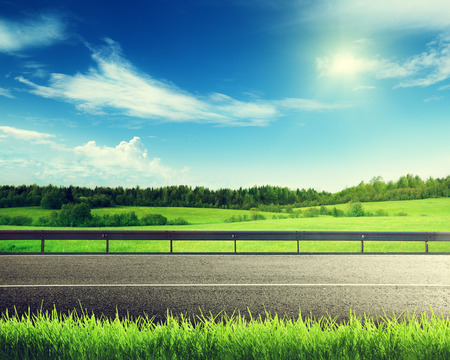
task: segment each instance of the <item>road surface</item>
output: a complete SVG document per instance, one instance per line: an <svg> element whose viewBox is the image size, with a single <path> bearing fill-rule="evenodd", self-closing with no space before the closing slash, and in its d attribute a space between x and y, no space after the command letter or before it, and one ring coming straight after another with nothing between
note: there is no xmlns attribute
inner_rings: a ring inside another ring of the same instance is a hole
<svg viewBox="0 0 450 360"><path fill-rule="evenodd" d="M60 313L80 309L80 305L90 313L112 317L116 314L135 317L142 315L154 316L157 321L164 320L168 309L175 315L182 313L191 316L202 313L216 315L223 311L230 315L235 311L248 315L248 309L253 316L264 315L266 311L295 318L311 316L317 318L328 315L344 320L348 318L350 309L357 315L366 314L373 317L396 314L406 311L419 313L430 312L430 305L435 313L450 317L450 256L440 255L219 255L0 255L0 312L12 312L15 306L19 314L29 311L35 312L39 309L51 310L55 307Z"/></svg>

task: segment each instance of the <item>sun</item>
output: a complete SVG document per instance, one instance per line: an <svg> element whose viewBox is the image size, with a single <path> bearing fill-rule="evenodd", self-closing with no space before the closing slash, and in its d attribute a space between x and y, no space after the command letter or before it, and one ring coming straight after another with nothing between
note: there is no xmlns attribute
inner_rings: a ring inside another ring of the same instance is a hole
<svg viewBox="0 0 450 360"><path fill-rule="evenodd" d="M347 75L356 73L358 68L358 60L351 54L337 54L333 60L330 68L330 72L336 75Z"/></svg>
<svg viewBox="0 0 450 360"><path fill-rule="evenodd" d="M356 57L353 53L349 52L340 52L333 56L320 58L317 63L318 69L322 75L338 77L344 77L348 78L357 76L359 74L372 71L376 66L376 62L370 60L362 57Z"/></svg>

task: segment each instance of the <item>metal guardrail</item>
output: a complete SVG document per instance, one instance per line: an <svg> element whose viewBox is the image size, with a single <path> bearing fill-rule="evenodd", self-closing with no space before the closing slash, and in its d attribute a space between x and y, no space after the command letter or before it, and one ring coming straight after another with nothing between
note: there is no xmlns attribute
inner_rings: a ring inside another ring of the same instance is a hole
<svg viewBox="0 0 450 360"><path fill-rule="evenodd" d="M2 230L0 234L0 240L41 240L41 253L45 253L45 240L105 240L106 248L105 252L109 254L109 242L115 240L140 240L144 241L165 240L170 241L170 253L174 253L172 244L176 241L234 241L234 253L237 253L237 241L295 241L297 245L297 253L300 253L300 242L305 241L357 241L361 243L361 253L364 253L364 244L371 241L378 241L425 242L425 253L428 253L428 242L443 242L450 241L450 232L357 232L313 231L109 231L95 230L91 231L29 230L20 231L12 230Z"/></svg>

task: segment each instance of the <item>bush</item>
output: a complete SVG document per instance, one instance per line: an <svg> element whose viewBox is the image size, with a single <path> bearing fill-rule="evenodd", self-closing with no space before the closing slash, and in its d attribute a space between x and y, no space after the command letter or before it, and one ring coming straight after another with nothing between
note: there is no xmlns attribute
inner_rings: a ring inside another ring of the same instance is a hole
<svg viewBox="0 0 450 360"><path fill-rule="evenodd" d="M362 204L359 202L354 202L349 204L348 216L351 217L361 217L365 216L365 213Z"/></svg>
<svg viewBox="0 0 450 360"><path fill-rule="evenodd" d="M389 216L387 212L388 211L386 211L382 209L377 209L375 212L375 216Z"/></svg>
<svg viewBox="0 0 450 360"><path fill-rule="evenodd" d="M408 214L404 212L400 212L395 214L397 216L408 216Z"/></svg>
<svg viewBox="0 0 450 360"><path fill-rule="evenodd" d="M257 221L255 220L266 220L265 216L261 214L255 212L251 214L251 220ZM246 216L245 214L244 216Z"/></svg>
<svg viewBox="0 0 450 360"><path fill-rule="evenodd" d="M6 215L2 216L0 216L0 225L10 225L11 217Z"/></svg>
<svg viewBox="0 0 450 360"><path fill-rule="evenodd" d="M292 205L289 205L285 206L285 212L288 213L292 213L293 211L293 207Z"/></svg>
<svg viewBox="0 0 450 360"><path fill-rule="evenodd" d="M142 226L143 225L147 226L162 225L166 225L167 223L167 218L159 214L145 214L141 219Z"/></svg>
<svg viewBox="0 0 450 360"><path fill-rule="evenodd" d="M125 212L124 215L124 226L137 226L141 225L141 224L137 216L134 211L130 211L132 212Z"/></svg>
<svg viewBox="0 0 450 360"><path fill-rule="evenodd" d="M168 225L189 225L189 222L183 218L179 217L179 218L174 219L167 222Z"/></svg>
<svg viewBox="0 0 450 360"><path fill-rule="evenodd" d="M319 215L319 210L316 208L308 208L303 214L303 216L307 218L318 217Z"/></svg>
<svg viewBox="0 0 450 360"><path fill-rule="evenodd" d="M94 219L93 223L96 223L95 227L96 226L122 227L123 226L137 226L142 225L134 211L126 212L118 214L111 215L104 215L101 219L97 217Z"/></svg>
<svg viewBox="0 0 450 360"><path fill-rule="evenodd" d="M24 226L31 226L32 224L32 218L24 216L15 216L11 218L9 225Z"/></svg>
<svg viewBox="0 0 450 360"><path fill-rule="evenodd" d="M338 209L335 207L334 207L332 212L332 216L335 217L343 217L345 214L343 210Z"/></svg>
<svg viewBox="0 0 450 360"><path fill-rule="evenodd" d="M54 221L49 217L41 217L33 223L35 224L33 225L37 226L48 227L56 225Z"/></svg>
<svg viewBox="0 0 450 360"><path fill-rule="evenodd" d="M0 216L0 225L6 225L25 226L31 226L32 224L32 218L24 216L16 216L12 217L5 215L7 216Z"/></svg>

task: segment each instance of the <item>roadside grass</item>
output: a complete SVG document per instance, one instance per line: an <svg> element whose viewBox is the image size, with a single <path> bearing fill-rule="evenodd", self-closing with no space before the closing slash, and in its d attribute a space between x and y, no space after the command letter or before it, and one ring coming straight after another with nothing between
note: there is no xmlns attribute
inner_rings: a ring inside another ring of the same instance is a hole
<svg viewBox="0 0 450 360"><path fill-rule="evenodd" d="M267 313L264 319L260 316L256 318L239 314L189 318L182 316L178 318L168 315L164 322L156 323L149 317L109 319L83 313L80 317L76 312L60 315L55 310L50 313L28 314L21 316L5 313L0 320L0 359L78 359L289 359L450 359L450 317L424 313L420 315L412 314L385 316L375 319L365 316L357 317L350 311L349 320L340 322L330 317L323 317L319 319L302 318L301 313L298 319L284 318Z"/></svg>
<svg viewBox="0 0 450 360"><path fill-rule="evenodd" d="M106 253L106 241L102 240L46 240L45 245L45 253L81 253L85 252L100 253ZM109 240L109 253L170 253L170 244L169 240L135 241ZM338 253L360 253L362 244L358 241L299 241L299 253L323 253L327 252ZM173 253L234 253L234 241L173 241ZM236 253L297 253L297 241L237 241ZM364 253L425 253L425 242L364 241ZM0 241L0 252L7 253L18 253L23 252L38 253L42 250L40 240L24 240L22 241ZM429 241L429 253L450 253L450 242L435 242Z"/></svg>

